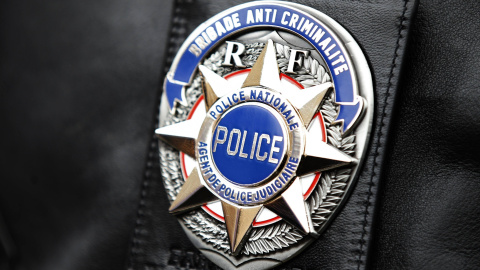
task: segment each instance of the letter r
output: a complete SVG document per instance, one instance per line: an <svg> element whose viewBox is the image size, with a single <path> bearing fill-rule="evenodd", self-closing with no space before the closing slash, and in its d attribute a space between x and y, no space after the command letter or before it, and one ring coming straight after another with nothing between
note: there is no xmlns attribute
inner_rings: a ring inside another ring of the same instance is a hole
<svg viewBox="0 0 480 270"><path fill-rule="evenodd" d="M245 45L241 43L237 42L226 41L227 45L227 47L224 61L221 65L228 66L232 66L231 59L233 58L234 62L237 67L245 67L242 62L240 58L240 55L244 53L245 49ZM234 53L233 51L236 46L237 49Z"/></svg>

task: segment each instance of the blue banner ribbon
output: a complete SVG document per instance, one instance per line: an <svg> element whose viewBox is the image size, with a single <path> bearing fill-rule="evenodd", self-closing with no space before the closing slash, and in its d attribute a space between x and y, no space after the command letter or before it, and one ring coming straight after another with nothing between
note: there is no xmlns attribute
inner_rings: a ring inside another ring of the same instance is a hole
<svg viewBox="0 0 480 270"><path fill-rule="evenodd" d="M341 106L336 121L343 122L343 132L351 127L362 109L362 98L356 95L352 68L348 62L348 55L329 30L315 18L299 10L281 5L267 4L252 5L232 12L223 12L212 18L195 30L189 38L190 43L184 44L181 50L183 54L177 56L167 77L164 85L167 99L171 110L175 105L176 101L184 103L184 86L190 83L198 65L208 51L221 40L247 27L275 27L296 33L310 42L324 58L330 71L335 89L335 101Z"/></svg>

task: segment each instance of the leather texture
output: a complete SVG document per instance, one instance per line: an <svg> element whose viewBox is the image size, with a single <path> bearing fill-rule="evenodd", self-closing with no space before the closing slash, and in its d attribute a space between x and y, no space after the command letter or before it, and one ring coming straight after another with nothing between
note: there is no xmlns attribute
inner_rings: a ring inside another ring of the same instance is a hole
<svg viewBox="0 0 480 270"><path fill-rule="evenodd" d="M378 210L374 227L374 241L369 258L369 265L376 269L480 269L480 159L478 155L480 151L480 75L480 37L475 34L480 28L480 1L425 1L420 3L406 56L397 109L391 136L390 157L387 161L385 174L382 178Z"/></svg>
<svg viewBox="0 0 480 270"><path fill-rule="evenodd" d="M153 0L125 1L74 1L55 0L51 1L0 1L0 121L1 125L0 156L0 210L6 221L7 228L17 251L10 264L13 269L63 270L70 269L123 269L125 263L136 214L149 145L152 136L159 89L170 20L171 3Z"/></svg>
<svg viewBox="0 0 480 270"><path fill-rule="evenodd" d="M196 26L213 15L240 2L212 0L62 1L19 1L5 0L0 2L0 122L2 126L0 145L0 210L6 225L0 224L0 269L146 269L216 269L191 244L175 218L167 213L168 203L159 174L156 140L152 136L156 123L157 107L164 75L181 43ZM480 39L477 34L480 24L480 2L474 0L458 1L423 0L417 7L413 1L387 0L341 1L298 1L326 13L349 30L365 52L374 76L376 102L373 131L367 159L354 192L341 212L321 237L301 254L281 267L294 269L480 269L480 166L479 162L480 112Z"/></svg>

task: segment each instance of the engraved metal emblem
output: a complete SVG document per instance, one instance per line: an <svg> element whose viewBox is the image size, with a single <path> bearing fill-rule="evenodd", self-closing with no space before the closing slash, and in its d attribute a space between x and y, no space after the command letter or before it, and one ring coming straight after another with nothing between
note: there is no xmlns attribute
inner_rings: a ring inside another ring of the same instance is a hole
<svg viewBox="0 0 480 270"><path fill-rule="evenodd" d="M243 4L222 12L204 23L191 34L180 49L166 78L160 111L160 128L155 131L160 141L160 158L163 180L171 205L169 211L177 217L192 242L210 259L223 268L256 269L273 267L290 258L311 242L324 230L346 200L355 180L364 153L372 118L373 91L370 71L361 50L349 33L325 14L305 6L285 2L261 2Z"/></svg>

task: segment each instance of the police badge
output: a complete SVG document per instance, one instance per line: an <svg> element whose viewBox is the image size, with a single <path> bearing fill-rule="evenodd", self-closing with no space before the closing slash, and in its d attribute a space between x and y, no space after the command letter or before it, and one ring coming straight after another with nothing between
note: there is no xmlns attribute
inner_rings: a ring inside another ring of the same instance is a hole
<svg viewBox="0 0 480 270"><path fill-rule="evenodd" d="M160 112L160 128L155 132L162 141L159 151L163 180L171 205L169 211L178 217L181 225L195 246L220 267L246 269L271 268L292 257L310 243L326 228L347 198L352 188L364 155L373 113L373 94L371 74L363 53L350 34L335 21L319 11L297 4L273 1L244 4L222 12L201 25L188 37L175 58L165 81Z"/></svg>

